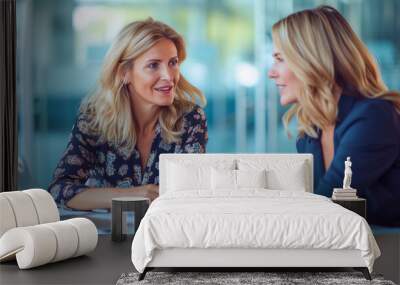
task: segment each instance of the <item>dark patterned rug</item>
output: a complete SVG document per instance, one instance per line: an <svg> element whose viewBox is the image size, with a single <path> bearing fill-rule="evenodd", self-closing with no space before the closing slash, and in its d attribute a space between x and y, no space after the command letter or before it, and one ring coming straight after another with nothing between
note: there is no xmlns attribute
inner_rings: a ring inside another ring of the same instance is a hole
<svg viewBox="0 0 400 285"><path fill-rule="evenodd" d="M363 284L396 285L392 281L384 280L382 276L372 274L372 281L366 280L361 272L356 272L156 272L152 271L147 273L144 280L138 281L139 273L132 273L122 274L116 285L131 285L138 284L142 285L149 284L155 284L159 285L168 284L178 285L195 284L211 284L215 285L219 284L228 285L236 284L240 285L245 284L283 284L287 285L298 284L326 284L330 285Z"/></svg>

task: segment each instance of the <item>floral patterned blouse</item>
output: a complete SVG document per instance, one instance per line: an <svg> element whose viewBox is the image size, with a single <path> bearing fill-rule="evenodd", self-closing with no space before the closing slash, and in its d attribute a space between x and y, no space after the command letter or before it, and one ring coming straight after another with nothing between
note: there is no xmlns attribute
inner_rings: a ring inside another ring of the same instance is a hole
<svg viewBox="0 0 400 285"><path fill-rule="evenodd" d="M148 184L159 184L159 155L163 153L205 153L208 139L206 116L202 108L196 105L192 110L183 116L183 125L184 131L180 142L167 144L161 137L161 128L157 124L155 137L152 144L147 164L142 172L140 154L136 148L132 151L116 146L112 143L100 140L98 136L90 132L87 120L83 114L79 115L73 127L69 142L63 155L54 172L53 179L48 190L58 204L64 205L76 195L88 188L111 187L130 187Z"/></svg>

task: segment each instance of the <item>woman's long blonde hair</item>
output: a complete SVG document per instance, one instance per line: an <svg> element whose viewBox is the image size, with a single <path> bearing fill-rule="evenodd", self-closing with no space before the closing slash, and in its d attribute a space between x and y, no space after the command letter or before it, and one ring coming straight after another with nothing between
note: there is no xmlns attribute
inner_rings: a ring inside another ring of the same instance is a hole
<svg viewBox="0 0 400 285"><path fill-rule="evenodd" d="M104 61L97 89L82 102L80 110L89 120L89 127L97 132L101 138L118 146L127 148L131 150L135 147L137 140L136 128L131 106L130 94L124 80L124 74L132 65L136 58L148 50L160 40L165 38L171 40L176 46L180 63L186 59L185 43L181 35L164 23L149 18L142 21L135 21L125 26L120 32L107 53ZM201 91L192 85L180 73L180 78L177 84L173 105L162 107L158 119L160 124L162 137L168 143L179 141L182 129L182 115L191 110L196 102L196 97L203 105L207 102Z"/></svg>
<svg viewBox="0 0 400 285"><path fill-rule="evenodd" d="M370 98L381 98L392 102L400 113L400 93L388 90L381 77L377 63L366 47L357 36L343 16L334 8L327 6L321 6L314 9L300 11L292 14L274 24L272 30L272 37L275 45L282 53L290 69L302 83L302 87L298 94L298 102L292 106L283 116L283 120L286 130L291 119L296 115L298 119L298 126L299 136L306 134L312 137L317 137L317 129L322 129L329 125L335 124L338 112L337 99L334 95L337 89L350 88L355 90L363 96Z"/></svg>

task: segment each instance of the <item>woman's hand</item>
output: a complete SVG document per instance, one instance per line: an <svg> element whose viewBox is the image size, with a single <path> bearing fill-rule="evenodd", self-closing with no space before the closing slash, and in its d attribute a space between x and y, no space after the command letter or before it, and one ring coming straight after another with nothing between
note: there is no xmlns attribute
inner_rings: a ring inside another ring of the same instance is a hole
<svg viewBox="0 0 400 285"><path fill-rule="evenodd" d="M151 202L159 196L159 186L154 184L146 184L148 185L143 185L142 188L141 194L145 197L149 199L150 201Z"/></svg>

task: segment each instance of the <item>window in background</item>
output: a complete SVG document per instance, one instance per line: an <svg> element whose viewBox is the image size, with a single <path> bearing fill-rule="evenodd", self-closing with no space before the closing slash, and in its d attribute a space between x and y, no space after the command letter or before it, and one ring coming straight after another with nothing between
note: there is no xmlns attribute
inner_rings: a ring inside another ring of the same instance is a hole
<svg viewBox="0 0 400 285"><path fill-rule="evenodd" d="M279 106L277 90L267 76L267 71L272 63L271 27L274 22L295 11L323 4L332 5L341 11L378 59L386 83L393 89L400 89L400 37L400 21L395 12L400 10L400 2L393 0L376 1L372 0L339 1L297 0L225 0L167 1L144 0L140 1L82 0L78 1L68 0L59 1L49 0L17 0L17 88L19 108L19 155L20 163L19 188L38 187L47 188L56 165L64 150L81 101L95 86L103 58L112 40L124 25L134 20L150 17L166 22L183 35L187 44L188 57L182 66L182 73L206 94L208 102L206 109L209 127L209 137L208 152L295 152L295 139L288 139L280 119L286 109ZM290 128L295 135L295 121Z"/></svg>

